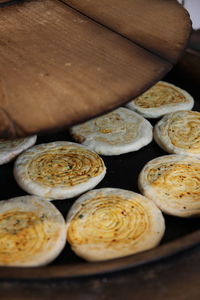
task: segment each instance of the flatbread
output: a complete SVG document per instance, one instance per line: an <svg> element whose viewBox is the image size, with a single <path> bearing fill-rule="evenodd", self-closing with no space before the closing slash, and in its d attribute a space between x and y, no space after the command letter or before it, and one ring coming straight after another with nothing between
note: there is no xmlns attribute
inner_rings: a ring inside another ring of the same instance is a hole
<svg viewBox="0 0 200 300"><path fill-rule="evenodd" d="M40 198L33 196L25 196L13 198L8 200L0 201L0 266L18 266L25 267L45 265L50 262L58 256L64 247L66 242L66 226L64 218L54 205Z"/></svg>
<svg viewBox="0 0 200 300"><path fill-rule="evenodd" d="M74 143L61 141L59 142L55 142L37 145L26 151L17 158L14 168L14 175L16 180L20 187L29 193L47 198L48 200L57 199L65 199L74 197L96 186L103 178L105 176L106 170L103 160L96 153L81 145Z"/></svg>
<svg viewBox="0 0 200 300"><path fill-rule="evenodd" d="M67 218L67 239L70 244L73 251L81 257L89 261L97 261L106 260L129 255L152 248L159 244L165 230L165 226L164 219L160 210L156 207L152 201L136 193L126 190L110 188L105 188L90 191L83 195L74 203L69 212Z"/></svg>
<svg viewBox="0 0 200 300"><path fill-rule="evenodd" d="M158 118L168 113L180 110L191 110L194 105L194 99L189 93L182 89L172 84L162 81L160 81L140 96L131 101L126 105L128 108L133 110L148 118Z"/></svg>
<svg viewBox="0 0 200 300"><path fill-rule="evenodd" d="M200 113L192 111L180 111L171 113L163 117L156 125L154 131L154 138L158 145L167 152L172 153L189 155L193 156L200 157Z"/></svg>
<svg viewBox="0 0 200 300"><path fill-rule="evenodd" d="M138 150L152 141L152 127L150 123L141 116L134 112L126 108L121 107L109 113L76 126L73 126L70 131L73 137L76 141L85 145L96 151L98 154L105 155L118 155Z"/></svg>
<svg viewBox="0 0 200 300"><path fill-rule="evenodd" d="M139 188L143 195L153 200L158 207L164 212L171 215L182 217L200 216L200 159L191 156L175 155L168 155L166 156L162 156L152 160L147 163L142 170L139 176Z"/></svg>
<svg viewBox="0 0 200 300"><path fill-rule="evenodd" d="M36 143L37 135L33 135L35 136L32 136L24 138L14 139L12 140L0 139L0 165L4 164L12 160L13 159L22 152L27 149L34 145Z"/></svg>

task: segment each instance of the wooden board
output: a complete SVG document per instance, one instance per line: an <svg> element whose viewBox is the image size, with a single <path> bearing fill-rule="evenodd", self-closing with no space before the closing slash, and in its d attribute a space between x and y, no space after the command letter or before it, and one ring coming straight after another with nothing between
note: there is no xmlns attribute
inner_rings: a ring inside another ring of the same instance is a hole
<svg viewBox="0 0 200 300"><path fill-rule="evenodd" d="M111 9L113 1L109 1L108 12L117 18L104 26L99 18L96 22L91 19L92 15L85 16L86 12L80 13L58 0L35 0L21 4L0 8L0 137L13 137L62 128L110 110L130 100L143 92L161 78L168 72L183 50L187 41L190 30L190 21L183 8L172 1L154 0L135 0L123 2L125 6L121 6L122 1L115 1L115 5L119 8L121 15L127 16L127 11L132 11L131 15L141 17L141 12L143 22L139 24L140 32L136 22L129 17L130 33L137 37L136 43L123 36L118 25L119 12L114 15ZM92 6L93 12L97 9L97 15L101 3L104 8L104 1L98 1L96 7ZM162 51L160 46L163 42L168 47ZM117 26L114 33L112 25L116 22ZM173 26L178 28L178 31L171 30ZM162 35L170 28L168 35ZM149 28L149 20L153 26ZM152 5L149 11L149 1ZM75 1L80 4L84 1ZM155 45L154 50L151 45Z"/></svg>
<svg viewBox="0 0 200 300"><path fill-rule="evenodd" d="M122 0L77 0L62 0L64 2L100 23L126 37L135 43L156 54L164 58L172 63L176 62L186 45L191 28L191 23L188 18L188 14L186 10L182 9L181 5L177 1L171 0Z"/></svg>

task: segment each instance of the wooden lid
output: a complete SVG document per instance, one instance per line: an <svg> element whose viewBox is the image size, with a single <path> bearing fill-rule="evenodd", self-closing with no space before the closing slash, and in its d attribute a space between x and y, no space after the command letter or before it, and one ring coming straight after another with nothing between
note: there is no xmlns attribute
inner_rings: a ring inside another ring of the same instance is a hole
<svg viewBox="0 0 200 300"><path fill-rule="evenodd" d="M190 20L185 10L176 1L160 0L112 0L84 1L64 0L66 4L58 0L34 0L29 2L0 8L0 64L1 68L0 77L0 137L15 137L59 129L87 119L112 109L130 100L143 92L166 74L177 60L186 46L191 28Z"/></svg>

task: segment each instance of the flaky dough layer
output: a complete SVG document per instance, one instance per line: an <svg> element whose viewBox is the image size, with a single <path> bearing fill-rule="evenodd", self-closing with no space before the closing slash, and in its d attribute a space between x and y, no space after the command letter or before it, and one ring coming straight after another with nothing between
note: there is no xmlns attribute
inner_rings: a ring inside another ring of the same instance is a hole
<svg viewBox="0 0 200 300"><path fill-rule="evenodd" d="M156 125L154 129L154 138L158 145L167 152L172 153L187 155L195 156L200 158L200 113L193 111L176 111L178 112L171 113L163 117Z"/></svg>
<svg viewBox="0 0 200 300"><path fill-rule="evenodd" d="M71 133L73 137L76 141L85 145L96 151L98 154L105 155L118 155L138 150L152 141L152 127L150 123L145 119L141 116L134 112L126 108L121 107L107 114L91 120L79 125L73 126L71 129Z"/></svg>
<svg viewBox="0 0 200 300"><path fill-rule="evenodd" d="M194 105L194 100L192 96L186 91L172 84L162 81L160 81L140 96L135 99L131 101L126 105L128 108L133 110L148 118L157 118L161 117L166 114L176 111L181 110L191 110Z"/></svg>
<svg viewBox="0 0 200 300"><path fill-rule="evenodd" d="M31 147L35 144L37 137L36 135L28 137L10 140L0 139L0 165L4 164L12 160L13 159L22 152L27 149Z"/></svg>
<svg viewBox="0 0 200 300"><path fill-rule="evenodd" d="M157 206L164 212L171 215L182 217L200 216L200 159L194 157L179 155L168 155L159 157L150 161L145 165L138 178L139 188L143 195L154 201Z"/></svg>
<svg viewBox="0 0 200 300"><path fill-rule="evenodd" d="M156 207L152 201L136 193L126 190L111 188L103 188L88 192L82 196L74 203L69 212L67 218L67 239L71 246L73 251L78 255L89 261L97 261L106 260L129 255L149 249L158 245L164 233L165 229L164 219L160 210Z"/></svg>
<svg viewBox="0 0 200 300"><path fill-rule="evenodd" d="M12 266L25 267L45 265L57 257L64 247L66 242L66 226L64 218L54 205L38 197L32 196L25 196L21 197L18 197L3 201L0 201L0 266Z"/></svg>
<svg viewBox="0 0 200 300"><path fill-rule="evenodd" d="M79 144L63 141L37 145L26 151L18 157L15 163L14 170L14 175L17 182L28 193L44 197L49 200L56 199L65 199L74 197L96 186L103 178L105 176L106 170L103 160L93 151Z"/></svg>

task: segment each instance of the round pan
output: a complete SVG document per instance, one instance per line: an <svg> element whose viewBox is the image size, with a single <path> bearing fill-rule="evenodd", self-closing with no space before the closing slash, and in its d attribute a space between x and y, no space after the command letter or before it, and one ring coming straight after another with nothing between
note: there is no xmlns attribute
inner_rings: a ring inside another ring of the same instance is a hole
<svg viewBox="0 0 200 300"><path fill-rule="evenodd" d="M148 251L118 259L97 263L89 263L77 257L71 250L68 244L57 259L52 263L46 267L32 268L0 268L0 278L9 280L16 279L20 280L45 279L58 278L56 279L95 275L119 271L156 261L192 248L200 243L199 218L193 218L186 219L169 216L165 216L166 226L166 231L163 239L161 243L158 247ZM107 168L107 174L97 188L108 187L112 187L126 189L138 192L137 181L138 174L142 169L146 162L156 157L167 154L154 142L138 151L121 155L120 156L102 157ZM17 186L12 174L13 166L13 162L0 166L0 178L2 183L1 192L1 199L5 199L26 194ZM200 111L200 103L198 99L199 87L187 81L183 82L175 71L166 78L166 80L184 88L193 95L195 102L194 110ZM62 132L53 134L46 136L39 136L37 143L51 142L57 140L69 140L71 139L66 130ZM70 207L73 203L75 199L69 199L67 200L57 200L53 202L65 218ZM158 120L151 120L153 126Z"/></svg>

